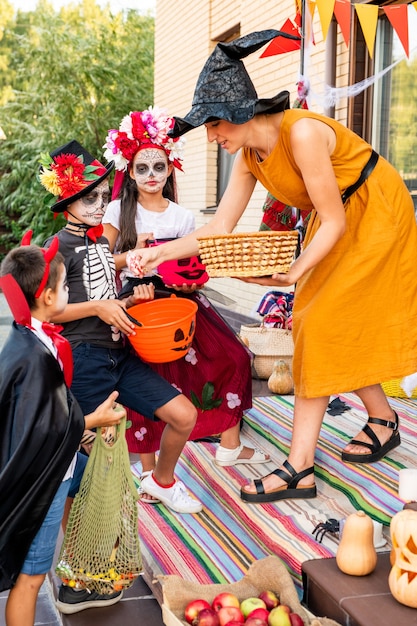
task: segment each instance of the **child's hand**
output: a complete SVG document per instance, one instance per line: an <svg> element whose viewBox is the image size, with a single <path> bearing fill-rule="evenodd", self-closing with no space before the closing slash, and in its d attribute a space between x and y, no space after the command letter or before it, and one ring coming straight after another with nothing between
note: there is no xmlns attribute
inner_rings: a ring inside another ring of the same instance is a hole
<svg viewBox="0 0 417 626"><path fill-rule="evenodd" d="M88 429L99 427L106 427L120 423L122 419L126 417L126 411L123 406L117 403L116 400L119 395L117 391L113 391L103 403L98 406L94 412L85 416L85 427Z"/></svg>
<svg viewBox="0 0 417 626"><path fill-rule="evenodd" d="M152 300L154 299L155 288L153 283L138 285L134 287L133 293L130 297L130 302L128 303L132 306L139 303Z"/></svg>
<svg viewBox="0 0 417 626"><path fill-rule="evenodd" d="M170 285L170 288L174 289L174 290L183 292L184 293L192 293L198 289L199 288L201 288L201 284L199 287L196 283L191 284L183 283L182 285L178 285L174 284Z"/></svg>
<svg viewBox="0 0 417 626"><path fill-rule="evenodd" d="M149 240L153 240L154 238L153 233L149 232L150 233L142 233L137 235L137 239L135 248L144 248L146 247Z"/></svg>

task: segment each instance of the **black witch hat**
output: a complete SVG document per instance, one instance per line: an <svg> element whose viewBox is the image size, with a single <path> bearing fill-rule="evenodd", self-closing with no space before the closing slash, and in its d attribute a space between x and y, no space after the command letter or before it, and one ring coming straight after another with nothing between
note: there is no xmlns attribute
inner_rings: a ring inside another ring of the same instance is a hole
<svg viewBox="0 0 417 626"><path fill-rule="evenodd" d="M175 125L168 134L172 137L177 137L211 120L220 119L236 124L245 123L259 113L273 113L282 111L289 108L289 91L279 92L275 97L266 99L259 99L254 86L241 59L246 57L260 48L269 41L279 36L298 40L299 37L277 30L270 29L252 33L227 43L218 43L203 67L197 82L191 109L184 118L175 117Z"/></svg>

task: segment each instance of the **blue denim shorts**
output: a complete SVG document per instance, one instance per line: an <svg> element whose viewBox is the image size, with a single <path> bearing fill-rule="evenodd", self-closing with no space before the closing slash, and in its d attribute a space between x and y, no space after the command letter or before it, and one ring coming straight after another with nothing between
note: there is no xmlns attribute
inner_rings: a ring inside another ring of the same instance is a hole
<svg viewBox="0 0 417 626"><path fill-rule="evenodd" d="M74 369L74 375L71 390L85 414L91 413L116 389L119 393L118 402L124 406L142 414L152 420L158 420L154 412L181 393L145 363L131 352L129 347L121 349L110 349L98 347L88 344L81 344L73 349Z"/></svg>
<svg viewBox="0 0 417 626"><path fill-rule="evenodd" d="M71 483L71 478L61 483L61 484L42 524L30 547L22 568L20 572L32 576L48 573L52 566L58 537L63 515L65 503Z"/></svg>
<svg viewBox="0 0 417 626"><path fill-rule="evenodd" d="M78 493L81 481L84 471L86 465L89 457L81 452L77 452L77 458L76 465L74 471L73 477L72 477L68 494L68 497L73 498Z"/></svg>

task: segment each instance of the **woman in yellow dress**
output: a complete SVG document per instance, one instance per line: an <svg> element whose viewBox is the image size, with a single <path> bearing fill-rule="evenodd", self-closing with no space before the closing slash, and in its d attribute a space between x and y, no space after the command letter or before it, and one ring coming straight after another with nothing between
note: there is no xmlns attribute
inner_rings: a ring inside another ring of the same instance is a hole
<svg viewBox="0 0 417 626"><path fill-rule="evenodd" d="M302 251L287 273L246 280L268 286L296 286L293 314L295 403L292 441L288 460L269 475L241 488L241 498L251 502L266 502L289 498L311 498L317 494L314 479L314 456L323 418L331 394L355 391L369 415L367 424L342 452L343 461L355 463L376 462L400 444L398 417L389 404L380 383L417 372L417 227L412 199L398 172L357 135L333 119L305 110L289 110L288 91L269 99L259 99L241 60L281 33L270 30L251 34L226 44L218 44L204 66L197 83L191 110L184 118L178 118L171 133L174 138L204 123L208 138L236 157L230 181L214 216L206 225L181 240L138 253L142 267L152 268L162 261L198 253L197 237L232 231L245 209L258 180L278 199L303 211L312 211Z"/></svg>

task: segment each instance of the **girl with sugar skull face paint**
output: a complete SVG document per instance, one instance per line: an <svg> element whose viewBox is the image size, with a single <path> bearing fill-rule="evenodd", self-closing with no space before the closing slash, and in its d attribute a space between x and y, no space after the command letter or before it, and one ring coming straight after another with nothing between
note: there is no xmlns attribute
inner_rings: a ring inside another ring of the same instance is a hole
<svg viewBox="0 0 417 626"><path fill-rule="evenodd" d="M164 110L154 107L142 112L133 112L122 120L119 131L110 130L107 136L105 158L115 161L116 173L113 196L103 220L104 230L121 276L123 296L129 294L135 285L144 281L155 284L155 297L170 297L173 288L179 296L192 298L198 305L195 334L192 345L184 359L165 364L151 364L164 378L179 388L189 398L194 394L200 401L196 425L189 439L220 435L220 444L216 452L216 462L221 465L233 465L237 463L265 463L270 458L260 451L245 447L241 444L239 434L243 411L249 408L252 400L250 359L247 350L201 292L197 291L197 282L205 283L208 277L198 258L182 259L173 271L178 279L177 284L170 284L172 289L154 272L141 279L135 276L134 268L129 268L129 250L150 245L146 240L165 240L181 237L194 231L195 221L192 212L176 204L175 169L181 169L183 140L170 140L167 133L174 123ZM155 462L154 452L158 450L162 429L158 422L149 423L139 414L127 411L134 425L126 434L130 452L140 453L143 473L152 470ZM211 400L202 400L207 397L207 390L211 390ZM155 501L145 493L146 501ZM164 269L160 266L158 270L161 275Z"/></svg>

